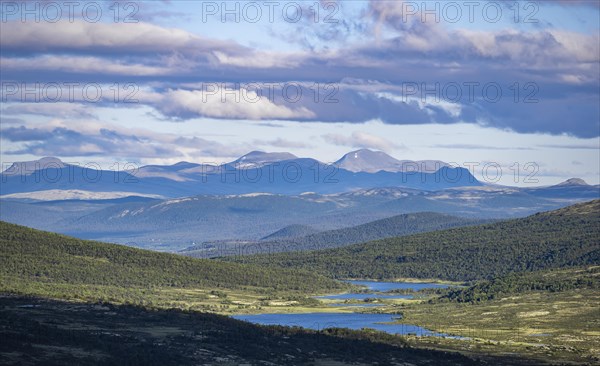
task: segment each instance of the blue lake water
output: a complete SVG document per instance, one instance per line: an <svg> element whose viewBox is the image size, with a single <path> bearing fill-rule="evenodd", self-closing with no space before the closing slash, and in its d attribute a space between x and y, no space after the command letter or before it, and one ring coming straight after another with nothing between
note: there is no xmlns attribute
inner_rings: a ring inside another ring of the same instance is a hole
<svg viewBox="0 0 600 366"><path fill-rule="evenodd" d="M347 294L342 294L322 296L316 297L318 299L322 299L345 300L363 300L368 298L373 299L410 299L414 296L410 295L387 295L372 293L345 293Z"/></svg>
<svg viewBox="0 0 600 366"><path fill-rule="evenodd" d="M363 300L368 298L387 299L412 299L413 295L392 294L394 295L386 294L380 294L376 292L384 292L399 289L407 289L417 291L424 289L437 288L445 288L449 287L448 285L433 283L419 283L397 282L387 282L365 281L352 280L347 282L355 285L367 287L373 293L351 293L330 295L317 297L319 299L348 300Z"/></svg>
<svg viewBox="0 0 600 366"><path fill-rule="evenodd" d="M393 334L415 334L419 336L447 336L447 335L433 332L418 326L407 324L382 324L385 323L394 322L398 315L382 314L340 313L314 313L292 314L281 314L235 315L233 318L263 325L297 326L317 330L336 327L359 330L363 328L369 328ZM399 294L389 295L377 293L398 289L412 289L416 291L428 288L445 288L450 286L433 283L380 282L371 281L347 281L353 284L366 286L374 293L354 293L330 295L317 297L318 299L363 300L367 298L390 299L409 299L413 296ZM330 304L334 306L363 307L377 307L386 306L385 304L367 303L344 303Z"/></svg>
<svg viewBox="0 0 600 366"><path fill-rule="evenodd" d="M294 326L317 330L328 328L347 328L357 330L364 328L369 328L393 334L415 334L419 336L444 336L444 334L433 332L418 326L406 324L381 324L388 322L393 322L397 316L388 314L335 313L305 313L301 314L268 314L246 315L236 315L232 318L262 325L271 325Z"/></svg>
<svg viewBox="0 0 600 366"><path fill-rule="evenodd" d="M386 304L376 303L336 303L332 304L329 304L329 306L336 307L383 307L387 306Z"/></svg>
<svg viewBox="0 0 600 366"><path fill-rule="evenodd" d="M408 289L412 290L417 291L424 289L439 288L441 289L449 287L449 285L433 283L421 283L399 282L385 282L367 281L351 280L346 282L356 285L365 286L373 291L384 292L399 289Z"/></svg>

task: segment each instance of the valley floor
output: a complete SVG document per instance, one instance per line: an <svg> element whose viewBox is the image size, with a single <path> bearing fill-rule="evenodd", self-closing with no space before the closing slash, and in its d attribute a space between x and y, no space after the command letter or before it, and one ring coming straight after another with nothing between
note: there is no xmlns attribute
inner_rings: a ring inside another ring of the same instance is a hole
<svg viewBox="0 0 600 366"><path fill-rule="evenodd" d="M403 321L415 324L441 332L467 337L468 341L437 338L416 338L411 343L417 346L434 346L439 349L450 349L472 354L517 354L540 360L550 360L557 364L600 364L600 295L599 291L581 289L561 292L540 292L528 293L477 304L445 303L410 305L402 310Z"/></svg>
<svg viewBox="0 0 600 366"><path fill-rule="evenodd" d="M517 365L534 364L506 357L483 361L449 352L407 347L402 338L375 332L356 332L345 330L325 330L320 332L281 327L260 327L214 314L164 310L147 310L137 307L63 302L30 298L0 296L0 365L64 365L68 364L87 365L226 365L336 365L438 365L442 366L493 365Z"/></svg>

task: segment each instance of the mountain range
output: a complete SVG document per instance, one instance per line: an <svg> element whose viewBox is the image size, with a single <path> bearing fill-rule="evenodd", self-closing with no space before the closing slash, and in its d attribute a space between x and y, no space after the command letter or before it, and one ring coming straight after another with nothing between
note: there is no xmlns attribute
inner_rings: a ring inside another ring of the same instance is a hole
<svg viewBox="0 0 600 366"><path fill-rule="evenodd" d="M78 165L65 163L56 158L45 158L35 161L14 163L1 174L0 192L3 196L21 194L15 198L29 198L24 193L53 191L55 196L57 191L70 191L104 192L101 198L106 198L106 192L128 192L132 195L172 198L203 194L220 195L247 194L257 192L292 195L310 192L325 194L346 192L358 189L393 186L432 191L452 187L483 185L466 169L450 166L444 162L396 160L387 154L363 149L349 153L333 164L328 164L309 158L299 158L289 153L270 153L254 151L228 163L217 165L180 162L173 165L148 165L133 169L133 164L120 171L103 170L96 164ZM30 198L40 199L43 195L37 194Z"/></svg>
<svg viewBox="0 0 600 366"><path fill-rule="evenodd" d="M83 166L64 162L56 158L48 157L33 161L14 163L0 175L0 199L43 201L75 199L94 200L117 199L130 196L135 196L162 199L186 197L200 195L237 195L252 194L256 192L286 195L298 195L309 192L319 194L337 194L370 189L383 189L390 187L421 191L438 191L448 189L492 189L498 191L498 187L478 181L467 169L452 166L444 162L435 160L398 160L382 152L363 149L347 153L331 165L309 158L299 158L287 152L270 153L254 151L230 162L219 165L182 162L171 165L147 165L137 168L127 164L123 170L102 170L98 164L90 163ZM600 186L590 186L580 179L572 178L556 186L521 188L522 192L541 197L584 198L596 198ZM501 190L515 190L503 186Z"/></svg>
<svg viewBox="0 0 600 366"><path fill-rule="evenodd" d="M287 240L328 231L348 228L399 215L421 212L446 214L468 219L499 219L519 217L600 197L600 185L592 186L577 178L549 187L507 187L480 183L466 169L454 168L440 161L416 161L398 160L384 153L362 149L348 153L331 165L283 152L279 153L252 152L220 166L185 162L169 165L147 165L140 168L117 171L100 170L97 165L78 166L53 158L14 164L0 175L0 220L86 239L93 239L164 251L178 251L190 247L218 242L253 243L273 234L273 240ZM347 244L353 241L334 242L328 244Z"/></svg>
<svg viewBox="0 0 600 366"><path fill-rule="evenodd" d="M551 210L586 200L596 199L600 196L598 186L584 186L561 185L531 189L483 186L450 188L437 191L427 191L410 188L392 187L371 188L331 194L306 193L297 195L258 193L235 195L200 195L168 199L133 196L110 199L77 199L41 201L7 198L0 200L0 218L5 221L43 230L53 231L86 239L100 240L156 250L175 251L208 242L223 241L241 241L254 242L292 225L303 225L319 232L347 228L398 215L425 211L463 217L469 219L499 219L521 217L541 211Z"/></svg>

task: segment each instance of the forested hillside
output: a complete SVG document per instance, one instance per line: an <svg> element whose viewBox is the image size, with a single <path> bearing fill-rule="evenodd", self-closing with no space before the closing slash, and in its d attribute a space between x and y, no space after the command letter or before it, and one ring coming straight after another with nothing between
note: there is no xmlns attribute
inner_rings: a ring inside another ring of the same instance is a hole
<svg viewBox="0 0 600 366"><path fill-rule="evenodd" d="M398 215L374 221L360 225L314 233L307 232L313 228L301 225L294 225L286 227L268 236L259 242L214 242L189 247L179 253L193 257L206 258L243 254L245 255L267 253L318 250L322 249L333 248L379 239L402 236L418 233L440 230L450 228L480 224L488 221L484 220L472 219L431 212L422 212Z"/></svg>
<svg viewBox="0 0 600 366"><path fill-rule="evenodd" d="M514 273L490 280L481 281L467 288L454 288L446 289L447 293L442 296L440 300L444 301L469 302L473 303L497 299L509 296L520 295L531 292L559 292L582 289L600 290L600 266L590 266L592 267L544 270L531 272Z"/></svg>
<svg viewBox="0 0 600 366"><path fill-rule="evenodd" d="M309 250L331 248L373 240L439 230L460 226L474 225L481 222L480 220L463 218L449 215L432 212L422 212L418 213L404 214L379 220L356 226L334 230L326 231L292 239L272 241L270 243L275 250L279 246L294 248L294 250Z"/></svg>
<svg viewBox="0 0 600 366"><path fill-rule="evenodd" d="M260 239L263 241L268 241L295 238L303 237L317 233L319 231L307 225L294 224L285 227Z"/></svg>
<svg viewBox="0 0 600 366"><path fill-rule="evenodd" d="M600 263L600 199L562 209L533 215L526 218L510 220L491 224L457 228L403 237L386 239L334 249L300 253L282 253L233 258L228 260L271 266L309 270L337 278L357 278L390 279L402 277L437 278L462 281L467 280L489 279L510 273Z"/></svg>
<svg viewBox="0 0 600 366"><path fill-rule="evenodd" d="M262 288L266 290L296 291L306 293L344 288L345 285L324 277L306 272L273 268L264 268L238 264L188 258L172 254L154 252L117 245L81 240L51 233L43 232L11 224L0 222L0 290L17 289L24 291L41 286L82 285L77 288L84 292L86 286L99 286L124 289L137 288L216 288L231 289Z"/></svg>

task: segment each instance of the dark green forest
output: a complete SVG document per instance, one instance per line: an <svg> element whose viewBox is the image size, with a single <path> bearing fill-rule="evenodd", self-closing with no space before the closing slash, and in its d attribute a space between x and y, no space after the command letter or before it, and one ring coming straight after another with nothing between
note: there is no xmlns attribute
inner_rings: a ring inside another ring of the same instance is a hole
<svg viewBox="0 0 600 366"><path fill-rule="evenodd" d="M475 284L466 288L451 288L444 290L445 294L440 297L439 301L454 301L464 303L475 303L532 292L560 292L578 289L585 289L600 290L600 267L592 266L594 267L544 270L532 272L513 273L497 278L490 280L479 281Z"/></svg>
<svg viewBox="0 0 600 366"><path fill-rule="evenodd" d="M291 252L229 258L223 260L277 267L310 270L334 278L354 278L391 279L404 277L421 278L436 278L459 281L490 279L506 275L512 272L522 272L570 266L600 264L600 199L553 211L535 214L529 217L476 226L456 228L446 230L381 240L334 249L295 253Z"/></svg>
<svg viewBox="0 0 600 366"><path fill-rule="evenodd" d="M379 239L390 237L398 237L417 233L435 231L454 227L480 224L481 220L470 219L432 212L422 212L420 213L403 214L379 220L356 226L317 233L293 239L273 241L269 243L275 248L278 246L288 247L296 250L310 250L332 248Z"/></svg>
<svg viewBox="0 0 600 366"><path fill-rule="evenodd" d="M36 230L0 221L0 289L12 281L29 284L34 283L97 285L127 289L133 287L151 288L156 287L201 288L205 287L212 288L243 289L253 287L293 292L309 293L345 289L346 285L319 275L304 271L290 270L272 267L262 267L197 259L171 254L154 252L116 245L77 239L61 235Z"/></svg>

